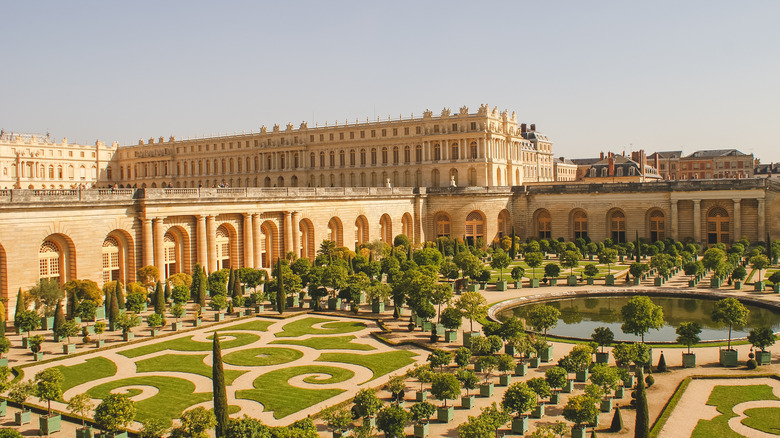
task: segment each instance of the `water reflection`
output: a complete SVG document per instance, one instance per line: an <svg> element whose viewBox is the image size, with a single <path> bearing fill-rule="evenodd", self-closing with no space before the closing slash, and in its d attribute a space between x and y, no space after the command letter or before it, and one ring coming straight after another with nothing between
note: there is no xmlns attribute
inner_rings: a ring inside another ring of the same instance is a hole
<svg viewBox="0 0 780 438"><path fill-rule="evenodd" d="M640 337L623 333L621 329L622 319L620 310L631 297L582 297L545 302L561 310L561 317L557 326L549 330L548 334L588 339L595 328L602 326L608 327L614 332L616 340L631 341L639 341ZM645 335L645 340L649 342L674 341L676 337L675 329L683 322L690 321L701 323L703 329L701 335L701 340L716 340L728 338L728 327L712 321L711 316L716 301L702 299L679 297L661 297L653 296L652 301L663 308L665 326L658 331L652 330ZM776 332L780 331L780 313L768 309L746 304L750 311L746 327L733 327L733 338L746 337L750 329L757 327L769 327ZM527 311L532 305L528 305L504 310L497 315L501 321L513 315L524 319Z"/></svg>

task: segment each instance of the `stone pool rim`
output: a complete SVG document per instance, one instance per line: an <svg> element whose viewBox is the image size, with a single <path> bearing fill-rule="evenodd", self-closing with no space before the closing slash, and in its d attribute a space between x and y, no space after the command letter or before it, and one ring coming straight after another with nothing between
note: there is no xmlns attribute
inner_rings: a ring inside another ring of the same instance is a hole
<svg viewBox="0 0 780 438"><path fill-rule="evenodd" d="M705 291L672 289L620 288L613 289L599 289L561 290L508 299L495 304L489 307L487 315L488 319L495 322L502 322L496 317L499 312L512 308L551 301L556 301L574 298L587 297L620 296L631 296L642 295L649 296L705 299L715 301L725 298L734 298L742 303L765 308L780 313L780 304L760 298L737 296L728 293ZM548 335L552 340L556 339L592 342L590 337L585 338L554 335ZM727 342L728 338L702 341L696 345ZM677 341L653 341L648 344L661 344L678 345ZM735 338L731 337L731 342L745 340L746 337ZM631 343L634 341L614 341L614 343Z"/></svg>

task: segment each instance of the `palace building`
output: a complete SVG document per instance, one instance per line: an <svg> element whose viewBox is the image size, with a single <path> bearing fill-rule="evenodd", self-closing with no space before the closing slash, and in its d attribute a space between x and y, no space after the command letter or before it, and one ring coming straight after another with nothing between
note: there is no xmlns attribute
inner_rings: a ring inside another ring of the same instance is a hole
<svg viewBox="0 0 780 438"><path fill-rule="evenodd" d="M4 150L2 168L17 166L7 189L0 189L0 296L9 299L7 309L13 308L17 289L28 289L41 278L55 278L63 283L73 279L92 279L100 285L110 280L134 281L138 268L154 264L165 277L178 272L191 273L196 262L212 271L229 267L270 268L274 260L289 253L313 259L321 241L327 239L350 248L374 240L389 242L400 233L419 243L443 236L491 241L514 231L520 238L611 239L621 243L638 235L653 241L668 237L710 244L746 237L754 241L780 235L780 182L766 178L723 180L610 181L554 183L551 142L534 128L516 124L516 116L483 107L471 115L464 106L456 116L445 110L436 118L427 110L424 117L310 128L262 129L257 133L189 140L159 140L128 147L82 146L56 143L29 136L3 140L2 149L12 142L19 157L9 161ZM69 188L87 182L96 188Z"/></svg>

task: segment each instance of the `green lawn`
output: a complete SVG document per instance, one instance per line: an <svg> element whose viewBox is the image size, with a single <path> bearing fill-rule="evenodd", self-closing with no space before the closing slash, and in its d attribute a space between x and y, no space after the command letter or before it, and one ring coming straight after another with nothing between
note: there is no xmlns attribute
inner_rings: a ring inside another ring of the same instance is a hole
<svg viewBox="0 0 780 438"><path fill-rule="evenodd" d="M223 362L238 366L262 366L277 365L292 362L303 357L303 353L297 350L287 348L265 347L260 348L244 349L232 352L223 356Z"/></svg>
<svg viewBox="0 0 780 438"><path fill-rule="evenodd" d="M171 377L153 376L138 376L109 382L90 389L87 393L93 398L102 399L116 389L128 386L151 386L157 388L160 392L151 397L135 402L136 412L136 421L141 421L152 418L161 420L171 425L171 419L179 418L184 410L193 405L211 400L212 396L211 391L202 393L194 393L195 385L188 380ZM130 396L139 394L139 390L130 391Z"/></svg>
<svg viewBox="0 0 780 438"><path fill-rule="evenodd" d="M352 371L341 368L309 365L279 369L259 376L253 383L254 389L236 391L236 398L254 400L262 404L265 411L272 411L275 419L282 418L333 397L346 391L342 389L311 389L294 387L288 383L289 379L297 375L317 373L330 375L328 378L319 378L311 377L305 378L305 382L315 384L324 384L344 382L355 376Z"/></svg>
<svg viewBox="0 0 780 438"><path fill-rule="evenodd" d="M203 361L207 354L188 355L172 354L166 354L141 360L136 362L136 368L138 373L153 372L176 372L189 373L201 375L211 379L212 377L212 367L205 364ZM233 380L247 371L232 370L226 369L224 372L226 385L232 384Z"/></svg>
<svg viewBox="0 0 780 438"><path fill-rule="evenodd" d="M331 319L323 318L310 317L286 324L283 328L283 331L276 334L275 337L297 337L310 334L317 335L342 334L358 331L366 328L365 324L360 322L346 321L336 321ZM320 328L314 328L313 325L317 324L327 322Z"/></svg>
<svg viewBox="0 0 780 438"><path fill-rule="evenodd" d="M151 344L124 351L118 353L129 358L134 358L148 354L166 350L185 351L211 351L212 347L212 342L199 342L192 340L192 337L184 337ZM223 350L231 348L250 344L258 340L260 337L254 334L237 332L232 334L227 331L221 333L221 337L228 335L236 339L221 341L220 345Z"/></svg>
<svg viewBox="0 0 780 438"><path fill-rule="evenodd" d="M736 415L732 411L733 406L747 401L762 400L778 400L769 385L730 386L719 386L714 387L707 402L708 405L715 406L721 414L711 420L699 420L692 434L692 438L710 438L714 437L725 438L738 438L742 436L729 429L728 420ZM772 412L758 412L759 416L747 418L743 423L753 428L766 431L778 427L777 417L766 416Z"/></svg>
<svg viewBox="0 0 780 438"><path fill-rule="evenodd" d="M335 336L333 337L319 337L302 340L280 340L272 341L271 344L282 344L303 346L313 348L319 350L326 350L331 349L342 350L346 349L351 350L361 350L365 351L370 350L375 350L376 348L370 345L350 342L357 338L354 336Z"/></svg>
<svg viewBox="0 0 780 438"><path fill-rule="evenodd" d="M372 371L373 377L367 381L375 379L405 366L412 364L417 354L407 350L399 350L395 351L371 354L329 353L322 353L316 361L348 363L366 367Z"/></svg>
<svg viewBox="0 0 780 438"><path fill-rule="evenodd" d="M518 266L523 267L525 271L524 278L535 278L540 279L544 277L544 266L550 263L558 263L557 259L552 259L543 261L541 266L537 267L534 274L534 270L527 265L524 261L516 261L510 264L508 268L504 269L504 279L507 281L513 281L510 276L511 271L513 267ZM581 276L586 264L595 264L600 271L595 278L604 278L607 274L608 266L599 264L597 258L592 261L583 258L574 269L575 275ZM622 270L626 269L626 265L614 264L610 265L609 269L613 275ZM489 264L485 267L490 270L492 274L491 281L498 281L498 270L491 269ZM561 267L561 271L558 278L564 278L569 275L570 270L566 268Z"/></svg>
<svg viewBox="0 0 780 438"><path fill-rule="evenodd" d="M780 408L774 408L767 407L763 408L746 409L745 413L748 417L742 421L743 424L749 427L774 435L780 435Z"/></svg>
<svg viewBox="0 0 780 438"><path fill-rule="evenodd" d="M277 321L271 321L256 319L250 321L239 324L226 327L225 330L237 330L258 331L265 332L271 324L275 323Z"/></svg>
<svg viewBox="0 0 780 438"><path fill-rule="evenodd" d="M90 381L113 376L116 374L117 370L115 363L107 359L100 357L85 360L86 363L69 366L60 366L54 367L60 370L64 378L62 388L64 393L74 387Z"/></svg>

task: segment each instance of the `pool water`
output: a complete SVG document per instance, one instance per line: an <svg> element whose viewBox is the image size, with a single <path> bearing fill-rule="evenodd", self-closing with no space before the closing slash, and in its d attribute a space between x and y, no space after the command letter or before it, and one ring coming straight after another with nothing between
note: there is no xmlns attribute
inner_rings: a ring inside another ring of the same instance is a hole
<svg viewBox="0 0 780 438"><path fill-rule="evenodd" d="M614 334L616 341L640 341L641 337L625 333L621 329L622 322L621 309L631 297L617 296L600 296L596 297L580 297L547 301L543 302L557 308L562 312L557 326L548 330L548 334L566 337L590 340L590 336L597 327L609 327ZM701 341L723 340L728 338L728 326L711 321L711 316L716 300L682 297L650 296L651 300L662 307L665 323L661 330L650 330L645 335L645 342L674 342L677 336L675 329L683 322L690 321L699 322L702 326ZM769 327L775 332L780 331L780 312L748 304L744 304L750 310L747 326L732 327L732 339L745 338L752 328ZM512 315L524 319L527 311L536 304L526 305L505 309L497 314L498 320L504 320Z"/></svg>

